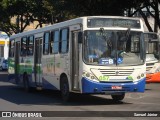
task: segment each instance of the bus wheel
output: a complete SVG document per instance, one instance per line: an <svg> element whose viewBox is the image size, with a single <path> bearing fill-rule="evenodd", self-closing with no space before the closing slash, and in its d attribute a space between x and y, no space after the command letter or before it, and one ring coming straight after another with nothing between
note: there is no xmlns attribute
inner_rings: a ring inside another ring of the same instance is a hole
<svg viewBox="0 0 160 120"><path fill-rule="evenodd" d="M23 83L24 91L26 92L30 92L30 89L29 82L27 74L24 74L23 77Z"/></svg>
<svg viewBox="0 0 160 120"><path fill-rule="evenodd" d="M111 95L112 99L115 101L120 101L124 99L125 95L125 93L123 93L119 95Z"/></svg>
<svg viewBox="0 0 160 120"><path fill-rule="evenodd" d="M63 101L65 102L69 101L70 95L69 88L68 79L66 77L62 77L60 85L60 88Z"/></svg>

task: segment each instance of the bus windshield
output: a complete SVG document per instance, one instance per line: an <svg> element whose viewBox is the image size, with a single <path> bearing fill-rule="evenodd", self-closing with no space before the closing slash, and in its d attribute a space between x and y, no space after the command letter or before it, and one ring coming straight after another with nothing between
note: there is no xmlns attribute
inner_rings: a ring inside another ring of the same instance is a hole
<svg viewBox="0 0 160 120"><path fill-rule="evenodd" d="M159 54L158 45L159 47L158 35L157 34L149 33L144 33L144 37L145 41L146 51L147 57L151 56L150 57L153 55L154 58L159 59Z"/></svg>
<svg viewBox="0 0 160 120"><path fill-rule="evenodd" d="M84 55L83 53L84 62L87 64L101 65L114 66L118 65L121 66L134 65L143 64L144 60L143 53L143 46L141 43L143 37L142 36L142 32L136 32L130 31L129 35L130 36L126 37L126 32L128 31L108 30L103 30L103 32L100 30L87 30L89 31L85 31L84 48Z"/></svg>

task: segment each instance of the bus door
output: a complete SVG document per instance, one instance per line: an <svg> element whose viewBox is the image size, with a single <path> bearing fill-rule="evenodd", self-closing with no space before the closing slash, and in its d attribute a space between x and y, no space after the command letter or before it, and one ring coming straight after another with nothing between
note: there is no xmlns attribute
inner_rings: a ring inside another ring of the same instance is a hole
<svg viewBox="0 0 160 120"><path fill-rule="evenodd" d="M79 91L79 66L80 68L79 64L80 58L80 53L79 55L81 47L81 46L78 42L78 35L80 31L72 31L72 43L71 41L72 46L71 49L72 47L71 58L71 74L72 86L72 90L77 91Z"/></svg>
<svg viewBox="0 0 160 120"><path fill-rule="evenodd" d="M41 90L42 84L42 73L41 64L42 50L42 38L35 38L35 45L34 60L34 77L35 83L37 87L38 90L40 88Z"/></svg>
<svg viewBox="0 0 160 120"><path fill-rule="evenodd" d="M19 61L20 55L20 42L19 41L15 43L15 76L16 80L14 81L18 82L19 80L18 79L20 78L18 77L20 73L19 74L20 70L20 65Z"/></svg>

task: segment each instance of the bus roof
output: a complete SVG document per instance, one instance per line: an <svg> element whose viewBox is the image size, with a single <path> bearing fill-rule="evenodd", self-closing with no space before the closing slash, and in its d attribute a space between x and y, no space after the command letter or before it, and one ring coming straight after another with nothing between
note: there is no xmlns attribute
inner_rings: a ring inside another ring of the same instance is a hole
<svg viewBox="0 0 160 120"><path fill-rule="evenodd" d="M99 18L114 18L118 19L116 18L125 19L136 20L140 20L140 18L127 17L121 16L84 16L86 17L81 17L73 19L68 20L63 22L52 24L54 25L49 25L42 28L34 29L35 30L26 31L21 33L15 34L10 37L10 39L15 39L15 38L24 36L31 35L36 33L40 33L46 31L52 30L53 28L53 30L57 28L64 27L65 27L65 26L67 22L67 26L70 25L79 24L77 23L82 23L83 19Z"/></svg>

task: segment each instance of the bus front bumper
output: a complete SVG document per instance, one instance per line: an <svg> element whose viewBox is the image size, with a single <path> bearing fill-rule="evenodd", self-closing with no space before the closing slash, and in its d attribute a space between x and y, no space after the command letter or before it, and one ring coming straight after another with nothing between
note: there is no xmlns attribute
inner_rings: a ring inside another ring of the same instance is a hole
<svg viewBox="0 0 160 120"><path fill-rule="evenodd" d="M145 88L145 84L146 78L144 78L136 82L122 83L112 83L114 82L110 83L104 82L103 83L99 82L95 82L83 77L82 80L82 93L92 93L90 94L94 93L92 94L97 93L103 93L101 94L105 93L110 94L114 93L131 92L144 92Z"/></svg>

